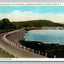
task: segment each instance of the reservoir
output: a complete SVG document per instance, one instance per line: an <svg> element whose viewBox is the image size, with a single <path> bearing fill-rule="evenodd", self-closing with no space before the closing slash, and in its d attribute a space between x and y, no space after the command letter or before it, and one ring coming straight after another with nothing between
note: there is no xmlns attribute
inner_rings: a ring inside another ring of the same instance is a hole
<svg viewBox="0 0 64 64"><path fill-rule="evenodd" d="M25 40L26 41L36 41L46 43L51 43L64 45L64 30L30 30L29 32L28 30L28 34L27 32L25 38L24 36Z"/></svg>

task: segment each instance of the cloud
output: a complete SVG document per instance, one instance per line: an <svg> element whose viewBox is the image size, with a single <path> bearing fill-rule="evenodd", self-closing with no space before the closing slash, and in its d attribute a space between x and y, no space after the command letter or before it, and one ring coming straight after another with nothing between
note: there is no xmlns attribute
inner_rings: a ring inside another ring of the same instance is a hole
<svg viewBox="0 0 64 64"><path fill-rule="evenodd" d="M13 14L16 15L14 14L18 15L22 13L21 11L17 10L14 11L10 14Z"/></svg>
<svg viewBox="0 0 64 64"><path fill-rule="evenodd" d="M26 19L24 20L29 19L33 18L31 19L39 17L40 14L39 13L35 13L32 11L25 11L23 12L18 10L14 10L13 12L6 14L0 14L0 16L3 15L8 18L13 19L17 19L15 20L20 19Z"/></svg>

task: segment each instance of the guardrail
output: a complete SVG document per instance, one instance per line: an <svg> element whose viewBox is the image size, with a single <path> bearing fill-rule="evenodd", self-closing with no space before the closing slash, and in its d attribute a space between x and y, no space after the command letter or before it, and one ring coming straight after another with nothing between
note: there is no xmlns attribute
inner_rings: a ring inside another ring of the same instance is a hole
<svg viewBox="0 0 64 64"><path fill-rule="evenodd" d="M12 33L20 31L21 30L14 30L16 31L9 32L5 34L2 38L2 39L10 45L18 47L18 46L21 47L23 46L21 45L20 45L7 39L6 37L10 34L12 34Z"/></svg>

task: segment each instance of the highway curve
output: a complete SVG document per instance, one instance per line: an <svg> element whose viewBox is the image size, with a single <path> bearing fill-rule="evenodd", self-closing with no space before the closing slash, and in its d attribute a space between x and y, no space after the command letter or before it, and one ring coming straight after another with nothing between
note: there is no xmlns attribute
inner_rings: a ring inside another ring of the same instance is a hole
<svg viewBox="0 0 64 64"><path fill-rule="evenodd" d="M13 40L16 38L12 37L13 38L9 37L9 38L6 36L13 36L13 34L17 35L19 31L23 32L22 33L20 36L22 35L23 38L24 35L22 34L25 34L24 30L20 29L22 30L17 30L11 32L0 34L0 47L4 50L10 54L11 54L18 58L47 58L45 56L34 53L24 49L22 47L18 47L16 44L19 42ZM19 46L21 46L20 43ZM16 32L17 34L15 34ZM11 42L10 40L11 38ZM19 39L19 36L18 37ZM6 37L7 37L7 38L6 39ZM8 41L8 39L9 39L9 40ZM17 40L18 40L18 39L17 38Z"/></svg>

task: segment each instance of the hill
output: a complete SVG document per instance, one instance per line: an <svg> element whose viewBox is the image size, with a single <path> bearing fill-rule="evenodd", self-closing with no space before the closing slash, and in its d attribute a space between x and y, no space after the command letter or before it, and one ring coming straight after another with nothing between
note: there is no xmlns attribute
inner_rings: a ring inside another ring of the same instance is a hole
<svg viewBox="0 0 64 64"><path fill-rule="evenodd" d="M17 27L15 28L27 27L37 27L50 26L63 26L61 24L52 22L53 21L47 20L35 20L31 21L21 22L13 22L13 24Z"/></svg>

